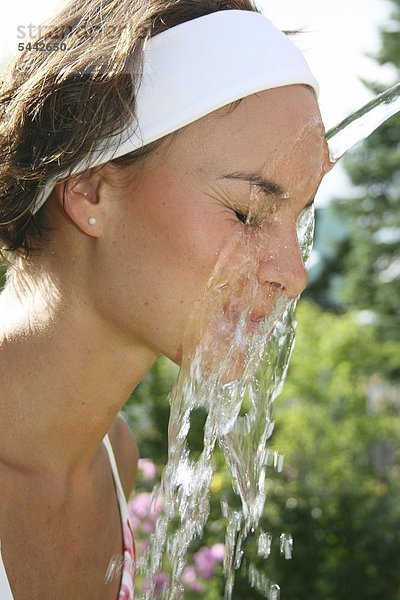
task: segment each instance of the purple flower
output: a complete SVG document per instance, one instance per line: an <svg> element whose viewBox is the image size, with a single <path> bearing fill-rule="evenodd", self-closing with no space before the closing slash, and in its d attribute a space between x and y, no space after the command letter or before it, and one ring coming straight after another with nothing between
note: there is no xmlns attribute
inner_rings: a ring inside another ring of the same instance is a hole
<svg viewBox="0 0 400 600"><path fill-rule="evenodd" d="M164 590L165 589L169 586L170 578L169 580L169 575L165 572L158 572L155 576L155 596L157 597L161 596Z"/></svg>
<svg viewBox="0 0 400 600"><path fill-rule="evenodd" d="M152 518L147 518L143 520L142 520L140 524L140 529L141 527L142 532L149 535L155 531L156 523L156 518L150 519Z"/></svg>
<svg viewBox="0 0 400 600"><path fill-rule="evenodd" d="M152 494L147 492L143 492L136 495L128 504L128 508L133 528L134 527L141 526L144 521L155 521L163 510L163 503L162 499L158 498L153 503ZM144 527L148 529L148 526Z"/></svg>
<svg viewBox="0 0 400 600"><path fill-rule="evenodd" d="M150 541L149 539L145 539L145 540L136 541L137 554L140 555L144 554L150 546Z"/></svg>
<svg viewBox="0 0 400 600"><path fill-rule="evenodd" d="M208 579L213 576L216 564L223 561L224 557L224 545L220 543L214 544L211 548L205 547L200 548L193 556L193 558L197 573L204 579Z"/></svg>
<svg viewBox="0 0 400 600"><path fill-rule="evenodd" d="M145 581L143 585L143 591L148 593L151 592L151 597L158 598L163 594L164 590L168 589L170 582L170 578L167 572L162 571L155 574L153 581L154 585L154 594L151 590L151 585L149 581Z"/></svg>
<svg viewBox="0 0 400 600"><path fill-rule="evenodd" d="M198 579L198 574L193 566L188 566L184 568L182 576L182 581L186 588L191 591L200 593L204 591L204 587Z"/></svg>
<svg viewBox="0 0 400 600"><path fill-rule="evenodd" d="M150 480L155 479L157 471L156 466L153 461L149 459L143 458L145 459L139 459L138 462L138 468L142 473L145 480Z"/></svg>
<svg viewBox="0 0 400 600"><path fill-rule="evenodd" d="M205 579L209 579L214 574L214 570L216 561L212 553L210 548L202 547L193 556L194 563L197 571L200 576Z"/></svg>

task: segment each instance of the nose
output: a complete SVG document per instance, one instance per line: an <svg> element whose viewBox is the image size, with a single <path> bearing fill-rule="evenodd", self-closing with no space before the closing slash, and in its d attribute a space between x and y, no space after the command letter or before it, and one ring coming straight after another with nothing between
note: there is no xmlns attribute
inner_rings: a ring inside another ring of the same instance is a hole
<svg viewBox="0 0 400 600"><path fill-rule="evenodd" d="M299 246L295 225L289 228L287 222L285 228L282 223L282 228L281 235L268 235L268 239L267 243L263 245L263 250L258 269L258 278L260 283L265 286L268 286L274 290L286 293L290 298L295 298L301 294L307 285L308 277Z"/></svg>

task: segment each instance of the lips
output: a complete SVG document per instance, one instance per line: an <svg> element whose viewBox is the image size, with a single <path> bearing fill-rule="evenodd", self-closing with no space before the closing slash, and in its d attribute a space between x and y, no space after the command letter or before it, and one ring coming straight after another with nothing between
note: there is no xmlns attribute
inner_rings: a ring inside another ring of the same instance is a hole
<svg viewBox="0 0 400 600"><path fill-rule="evenodd" d="M250 321L257 323L258 323L265 320L265 316L260 316L258 317L250 317Z"/></svg>
<svg viewBox="0 0 400 600"><path fill-rule="evenodd" d="M231 304L223 306L223 312L228 318L232 318L237 319L241 314L244 309L242 305L238 304ZM247 318L252 321L257 322L265 319L266 313L258 310L254 310L248 314Z"/></svg>
<svg viewBox="0 0 400 600"><path fill-rule="evenodd" d="M259 329L260 326L265 322L266 316L267 315L261 314L250 314L246 324L246 328L245 328L247 332L253 332Z"/></svg>
<svg viewBox="0 0 400 600"><path fill-rule="evenodd" d="M246 330L253 330L266 320L268 317L268 312L259 308L258 309L254 309L247 314L246 321ZM226 318L232 323L237 323L239 318L241 314L244 310L243 306L239 304L233 304L229 305L225 305L223 308L223 311Z"/></svg>
<svg viewBox="0 0 400 600"><path fill-rule="evenodd" d="M265 320L266 316L266 314L254 313L250 313L249 318L250 321L254 323L258 323Z"/></svg>

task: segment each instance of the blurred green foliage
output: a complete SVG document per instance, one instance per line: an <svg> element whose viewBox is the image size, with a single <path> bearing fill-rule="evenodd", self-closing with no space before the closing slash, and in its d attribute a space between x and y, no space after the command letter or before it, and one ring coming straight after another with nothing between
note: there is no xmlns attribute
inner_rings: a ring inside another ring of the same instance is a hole
<svg viewBox="0 0 400 600"><path fill-rule="evenodd" d="M275 410L277 425L272 441L285 455L285 466L282 476L273 477L270 500L266 505L266 516L282 531L289 530L294 536L293 561L285 561L271 557L276 578L283 583L284 598L288 600L310 597L321 599L353 599L400 598L400 505L398 501L400 490L400 419L399 342L380 343L374 328L358 323L355 315L338 316L324 312L312 304L302 303L298 312L299 326L296 346L284 391L277 400Z"/></svg>
<svg viewBox="0 0 400 600"><path fill-rule="evenodd" d="M273 407L276 424L270 447L285 454L284 470L280 474L268 467L267 500L261 527L274 535L269 559L260 559L257 555L255 540L247 540L244 568L237 573L234 598L262 598L261 594L249 587L246 565L250 560L265 576L280 585L284 600L299 600L311 597L321 600L346 599L400 599L400 419L399 342L389 341L381 344L373 327L358 323L356 313L339 316L322 310L311 302L303 301L298 308L298 335L285 388ZM166 422L168 410L167 388L176 375L176 367L161 356L149 377L137 390L124 410L138 435L141 452L149 448L147 436L152 440L151 456L162 467L166 461L165 442L159 437L160 417ZM193 549L223 541L225 519L221 516L220 502L223 497L235 500L221 454L217 449L215 456L217 469L212 486L211 517L203 540L193 544ZM203 582L207 590L203 593L188 592L186 598L222 598L223 583L222 575ZM293 560L285 560L279 553L279 537L282 532L292 533L294 539ZM202 427L192 436L192 444L200 450L202 442ZM145 395L151 386L161 392L158 398ZM136 414L147 424L145 432L141 430ZM156 381L162 372L165 378L156 385ZM139 403L142 408L132 410Z"/></svg>
<svg viewBox="0 0 400 600"><path fill-rule="evenodd" d="M167 433L169 414L168 397L179 370L177 366L163 356L159 357L153 367L146 375L136 389L130 400L123 408L123 414L135 432L142 456L151 458L159 464L166 460L168 448Z"/></svg>
<svg viewBox="0 0 400 600"><path fill-rule="evenodd" d="M400 0L391 0L392 4L392 13L390 26L386 26L381 29L382 46L377 58L380 64L390 63L394 65L400 70Z"/></svg>
<svg viewBox="0 0 400 600"><path fill-rule="evenodd" d="M352 184L351 196L344 198L336 198L328 209L326 219L331 220L331 231L336 232L333 240L326 227L324 243L333 243L334 249L325 259L325 264L318 280L313 283L307 294L330 306L341 310L356 307L368 311L370 319L374 319L382 339L398 339L400 328L400 119L399 112L383 124L365 141L343 159L344 166ZM393 83L400 81L400 0L392 0L393 10L391 21L381 31L382 46L377 58L380 64L391 63L395 73ZM369 81L366 85L375 93L382 91L383 86Z"/></svg>

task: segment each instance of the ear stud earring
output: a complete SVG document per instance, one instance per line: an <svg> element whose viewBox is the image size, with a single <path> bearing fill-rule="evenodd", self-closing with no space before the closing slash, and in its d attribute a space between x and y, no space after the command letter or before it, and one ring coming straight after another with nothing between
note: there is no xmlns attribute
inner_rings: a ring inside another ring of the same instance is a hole
<svg viewBox="0 0 400 600"><path fill-rule="evenodd" d="M97 221L95 217L91 217L88 219L88 223L91 225L95 225Z"/></svg>

